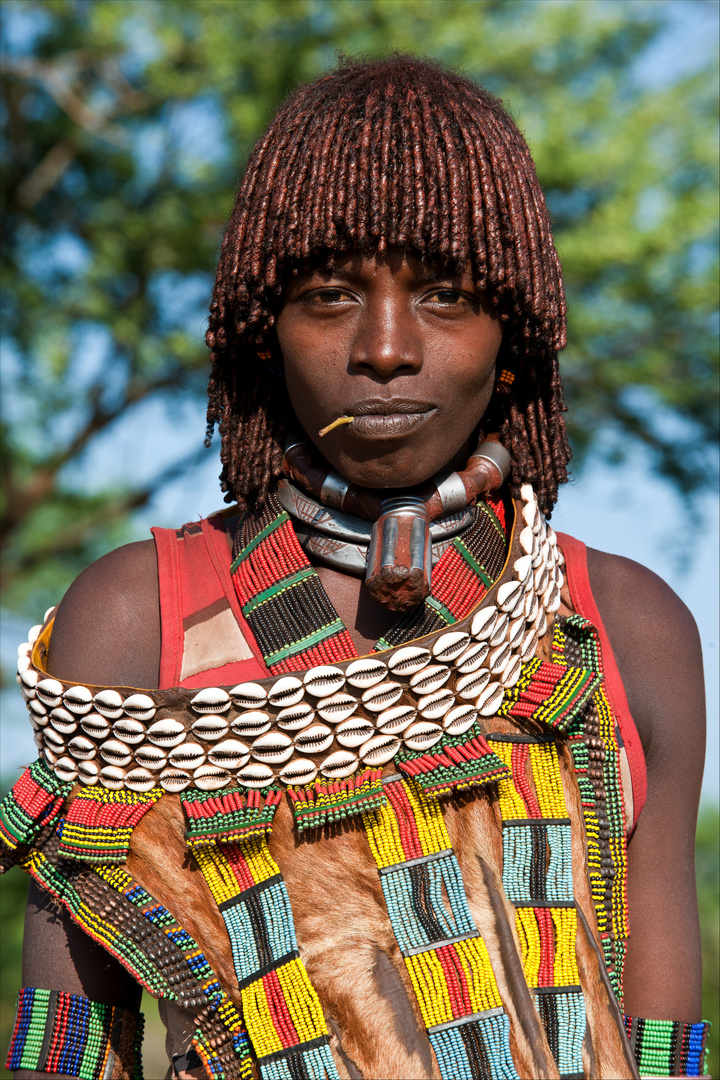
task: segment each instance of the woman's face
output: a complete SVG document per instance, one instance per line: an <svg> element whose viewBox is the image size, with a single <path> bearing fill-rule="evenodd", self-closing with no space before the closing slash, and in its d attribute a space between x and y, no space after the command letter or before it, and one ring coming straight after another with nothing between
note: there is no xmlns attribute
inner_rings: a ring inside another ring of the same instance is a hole
<svg viewBox="0 0 720 1080"><path fill-rule="evenodd" d="M495 364L502 337L501 326L474 285L469 269L456 277L447 277L412 254L394 250L380 257L352 255L340 260L332 271L316 270L290 280L276 326L290 400L298 420L329 463L351 482L370 488L405 487L421 483L446 466L462 467L472 449L470 439L490 400L495 380ZM343 414L357 418L319 438L318 431Z"/></svg>

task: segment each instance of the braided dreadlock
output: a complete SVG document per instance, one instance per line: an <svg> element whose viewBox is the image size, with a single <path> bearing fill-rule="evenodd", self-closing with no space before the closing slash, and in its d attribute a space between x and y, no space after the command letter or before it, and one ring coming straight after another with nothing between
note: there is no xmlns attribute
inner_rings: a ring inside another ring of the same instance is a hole
<svg viewBox="0 0 720 1080"><path fill-rule="evenodd" d="M566 343L564 292L544 199L526 142L498 99L468 80L432 62L403 54L372 62L343 61L334 71L296 90L280 109L249 160L222 245L206 338L213 366L209 385L208 442L217 423L221 436L222 488L241 505L263 503L273 479L280 476L283 440L292 414L276 365L281 364L274 328L286 275L319 260L330 266L339 254L353 250L368 255L398 246L454 271L470 262L477 287L484 289L505 325L499 365L515 375L511 389L499 382L483 422L486 431L497 430L513 458L512 484L531 481L546 512L552 510L570 455L563 417L565 408L556 354Z"/></svg>

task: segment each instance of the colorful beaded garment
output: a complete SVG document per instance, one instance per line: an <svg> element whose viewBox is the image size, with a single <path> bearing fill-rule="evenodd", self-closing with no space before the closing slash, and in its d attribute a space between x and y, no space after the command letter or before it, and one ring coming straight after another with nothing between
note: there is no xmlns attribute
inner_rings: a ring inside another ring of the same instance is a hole
<svg viewBox="0 0 720 1080"><path fill-rule="evenodd" d="M625 1016L625 1026L632 1050L641 1076L700 1076L704 1074L707 1040L710 1024L706 1022L688 1023L645 1019Z"/></svg>

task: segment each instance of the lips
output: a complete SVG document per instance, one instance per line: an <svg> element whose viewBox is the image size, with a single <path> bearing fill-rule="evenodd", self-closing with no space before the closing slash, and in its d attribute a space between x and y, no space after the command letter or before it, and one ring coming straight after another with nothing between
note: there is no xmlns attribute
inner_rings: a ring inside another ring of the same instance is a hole
<svg viewBox="0 0 720 1080"><path fill-rule="evenodd" d="M351 427L358 436L374 438L391 438L404 436L425 422L436 408L432 403L400 399L384 400L369 400L358 402L346 410L349 415L354 415L355 419Z"/></svg>

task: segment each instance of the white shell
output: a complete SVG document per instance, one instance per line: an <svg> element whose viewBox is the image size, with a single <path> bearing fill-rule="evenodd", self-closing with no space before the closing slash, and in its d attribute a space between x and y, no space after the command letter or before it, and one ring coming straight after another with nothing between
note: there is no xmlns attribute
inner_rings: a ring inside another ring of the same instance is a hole
<svg viewBox="0 0 720 1080"><path fill-rule="evenodd" d="M449 689L445 688L427 696L423 699L419 710L420 716L428 720L438 720L442 718L455 701L455 695Z"/></svg>
<svg viewBox="0 0 720 1080"><path fill-rule="evenodd" d="M37 682L36 689L37 696L47 707L52 708L59 705L61 701L63 690L62 684L56 680L51 678L46 678Z"/></svg>
<svg viewBox="0 0 720 1080"><path fill-rule="evenodd" d="M432 658L430 651L424 648L416 646L409 646L398 649L388 660L388 667L395 676L411 676L426 666Z"/></svg>
<svg viewBox="0 0 720 1080"><path fill-rule="evenodd" d="M470 673L475 671L481 667L489 652L489 644L485 641L471 643L456 662L455 667L456 671L462 674Z"/></svg>
<svg viewBox="0 0 720 1080"><path fill-rule="evenodd" d="M94 706L97 712L109 719L115 720L120 718L123 714L122 705L122 697L117 691L110 689L106 689L97 693L94 698Z"/></svg>
<svg viewBox="0 0 720 1080"><path fill-rule="evenodd" d="M494 630L497 613L495 607L489 606L477 612L472 621L471 628L472 635L478 640L483 640L488 639Z"/></svg>
<svg viewBox="0 0 720 1080"><path fill-rule="evenodd" d="M379 712L397 703L402 695L403 689L400 684L390 681L386 681L375 685L364 691L362 697L362 701L366 709L373 712Z"/></svg>
<svg viewBox="0 0 720 1080"><path fill-rule="evenodd" d="M71 734L77 730L77 721L75 717L66 710L62 708L56 708L51 711L50 718L50 724L58 731L64 734Z"/></svg>
<svg viewBox="0 0 720 1080"><path fill-rule="evenodd" d="M47 622L51 615L55 613L58 605L51 605L45 612L43 618L43 625Z"/></svg>
<svg viewBox="0 0 720 1080"><path fill-rule="evenodd" d="M320 665L308 670L303 679L306 690L314 697L323 698L338 693L343 687L345 683L345 675L340 668L327 665Z"/></svg>
<svg viewBox="0 0 720 1080"><path fill-rule="evenodd" d="M545 611L541 608L538 613L538 616L535 623L535 628L539 638L542 638L545 634L547 630L547 617Z"/></svg>
<svg viewBox="0 0 720 1080"><path fill-rule="evenodd" d="M470 704L464 703L453 708L447 712L443 718L443 727L446 732L452 736L463 734L471 728L477 719L477 710Z"/></svg>
<svg viewBox="0 0 720 1080"><path fill-rule="evenodd" d="M215 741L227 735L229 730L227 723L222 717L212 714L202 716L191 725L192 732L198 737L208 741Z"/></svg>
<svg viewBox="0 0 720 1080"><path fill-rule="evenodd" d="M512 620L508 628L507 641L513 651L518 648L525 632L526 626L524 617L521 613L519 617Z"/></svg>
<svg viewBox="0 0 720 1080"><path fill-rule="evenodd" d="M538 539L531 526L526 526L520 533L518 538L520 547L524 553L533 556L537 553L537 549Z"/></svg>
<svg viewBox="0 0 720 1080"><path fill-rule="evenodd" d="M458 679L455 689L458 696L466 700L474 700L483 690L490 680L490 673L486 668L479 671L470 673Z"/></svg>
<svg viewBox="0 0 720 1080"><path fill-rule="evenodd" d="M380 734L369 740L360 750L360 757L366 764L379 766L383 765L392 759L401 747L401 740L393 735Z"/></svg>
<svg viewBox="0 0 720 1080"><path fill-rule="evenodd" d="M518 581L511 581L500 585L497 594L497 602L500 609L506 612L512 612L519 600L524 600L524 591L522 583Z"/></svg>
<svg viewBox="0 0 720 1080"><path fill-rule="evenodd" d="M39 676L36 670L32 669L29 669L21 672L20 677L21 682L28 696L34 696L36 686L39 680Z"/></svg>
<svg viewBox="0 0 720 1080"><path fill-rule="evenodd" d="M341 779L351 775L358 769L359 761L355 754L351 753L347 750L338 750L325 759L321 766L321 771L324 776L331 778Z"/></svg>
<svg viewBox="0 0 720 1080"><path fill-rule="evenodd" d="M111 765L120 766L126 766L131 761L132 753L125 744L116 739L107 739L100 747L100 754L103 759Z"/></svg>
<svg viewBox="0 0 720 1080"><path fill-rule="evenodd" d="M192 770L204 764L205 760L205 750L197 743L189 742L185 742L179 746L172 749L168 755L168 759L171 766L182 769L186 769Z"/></svg>
<svg viewBox="0 0 720 1080"><path fill-rule="evenodd" d="M283 730L290 731L297 731L301 730L309 725L313 719L315 714L313 709L307 702L301 702L298 704L282 710L277 715L277 723Z"/></svg>
<svg viewBox="0 0 720 1080"><path fill-rule="evenodd" d="M125 780L125 786L131 790L143 793L150 791L156 786L156 780L145 768L137 767L126 773Z"/></svg>
<svg viewBox="0 0 720 1080"><path fill-rule="evenodd" d="M172 793L182 791L190 784L191 780L190 775L176 768L167 768L159 775L159 784L163 789Z"/></svg>
<svg viewBox="0 0 720 1080"><path fill-rule="evenodd" d="M545 610L549 613L554 613L559 609L561 602L561 594L560 590L556 584L552 583L550 597L545 600Z"/></svg>
<svg viewBox="0 0 720 1080"><path fill-rule="evenodd" d="M521 643L519 654L521 661L526 662L534 656L538 642L538 636L534 628L526 631Z"/></svg>
<svg viewBox="0 0 720 1080"><path fill-rule="evenodd" d="M231 702L230 697L226 691L216 687L212 687L202 689L193 697L190 703L194 711L200 713L222 713L226 711L230 708Z"/></svg>
<svg viewBox="0 0 720 1080"><path fill-rule="evenodd" d="M280 764L285 762L292 756L294 748L292 739L281 732L271 731L252 742L251 752L254 759L271 764Z"/></svg>
<svg viewBox="0 0 720 1080"><path fill-rule="evenodd" d="M375 734L375 729L371 723L366 719L361 717L354 717L346 720L339 724L336 730L336 736L338 743L342 746L350 748L359 746L366 742L371 736Z"/></svg>
<svg viewBox="0 0 720 1080"><path fill-rule="evenodd" d="M38 699L33 699L28 702L28 709L34 714L39 717L47 717L47 709Z"/></svg>
<svg viewBox="0 0 720 1080"><path fill-rule="evenodd" d="M322 719L332 723L337 723L350 717L355 711L359 704L356 698L349 694L344 693L337 693L330 697L322 699L318 704L317 709L318 714Z"/></svg>
<svg viewBox="0 0 720 1080"><path fill-rule="evenodd" d="M539 518L539 511L536 502L533 500L525 503L522 509L522 517L525 524L534 527Z"/></svg>
<svg viewBox="0 0 720 1080"><path fill-rule="evenodd" d="M107 765L100 770L100 781L103 786L112 790L119 790L123 788L125 775L124 770L113 765Z"/></svg>
<svg viewBox="0 0 720 1080"><path fill-rule="evenodd" d="M451 673L451 669L442 664L439 665L431 665L411 677L410 681L410 685L416 695L425 695L433 692L441 688L448 680Z"/></svg>
<svg viewBox="0 0 720 1080"><path fill-rule="evenodd" d="M443 734L443 729L438 724L430 723L426 721L419 721L408 728L404 733L403 740L406 747L413 750L421 751L430 747L440 740Z"/></svg>
<svg viewBox="0 0 720 1080"><path fill-rule="evenodd" d="M490 672L495 675L499 674L504 670L512 655L509 644L506 641L490 653L487 666Z"/></svg>
<svg viewBox="0 0 720 1080"><path fill-rule="evenodd" d="M154 716L156 712L156 707L154 702L148 695L137 693L126 698L123 704L123 708L126 714L138 720L145 721L151 720Z"/></svg>
<svg viewBox="0 0 720 1080"><path fill-rule="evenodd" d="M377 724L379 731L385 734L398 735L402 733L407 727L417 716L417 710L413 707L409 705L399 705L392 708L385 710L377 716Z"/></svg>
<svg viewBox="0 0 720 1080"><path fill-rule="evenodd" d="M18 675L22 676L23 674L27 674L31 669L31 661L29 656L24 655L18 657L16 668ZM37 679L37 674L33 672L36 676Z"/></svg>
<svg viewBox="0 0 720 1080"><path fill-rule="evenodd" d="M110 732L110 725L104 717L95 712L89 712L82 717L80 721L80 725L83 731L88 735L94 738L99 739L107 737Z"/></svg>
<svg viewBox="0 0 720 1080"><path fill-rule="evenodd" d="M349 684L357 688L368 688L380 682L387 676L387 665L378 659L367 657L352 661L345 670L346 679Z"/></svg>
<svg viewBox="0 0 720 1080"><path fill-rule="evenodd" d="M328 749L331 745L333 741L333 731L324 724L316 723L298 733L295 737L295 745L301 753L321 753Z"/></svg>
<svg viewBox="0 0 720 1080"><path fill-rule="evenodd" d="M271 688L269 694L269 701L273 706L280 707L288 707L296 704L301 701L304 695L304 688L302 682L298 679L292 676L288 676L279 679Z"/></svg>
<svg viewBox="0 0 720 1080"><path fill-rule="evenodd" d="M24 655L28 655L31 653L32 647L29 642L26 641L19 644L17 649L17 653L18 657Z"/></svg>
<svg viewBox="0 0 720 1080"><path fill-rule="evenodd" d="M98 781L100 770L96 762L88 760L78 762L78 776L82 783L89 786L96 784Z"/></svg>
<svg viewBox="0 0 720 1080"><path fill-rule="evenodd" d="M81 735L76 735L68 742L68 749L70 753L75 759L83 761L92 759L96 756L97 748L90 740Z"/></svg>
<svg viewBox="0 0 720 1080"><path fill-rule="evenodd" d="M480 694L475 703L479 713L483 716L491 716L496 714L502 702L504 694L503 687L497 683L493 682L488 684L484 691Z"/></svg>
<svg viewBox="0 0 720 1080"><path fill-rule="evenodd" d="M547 566L543 564L536 569L534 576L534 590L540 595L545 591L550 580L550 574Z"/></svg>
<svg viewBox="0 0 720 1080"><path fill-rule="evenodd" d="M211 791L218 790L226 786L230 783L230 775L224 770L212 765L205 764L196 769L193 774L194 785L201 790L206 791Z"/></svg>
<svg viewBox="0 0 720 1080"><path fill-rule="evenodd" d="M146 731L144 726L141 722L128 717L124 717L113 724L113 733L117 739L130 745L136 745L144 740L146 736Z"/></svg>
<svg viewBox="0 0 720 1080"><path fill-rule="evenodd" d="M46 762L51 768L57 760L57 755L51 751L47 746L43 750L43 755Z"/></svg>
<svg viewBox="0 0 720 1080"><path fill-rule="evenodd" d="M513 571L518 581L524 585L529 579L529 577L532 572L532 557L529 555L523 555L514 562L513 567Z"/></svg>
<svg viewBox="0 0 720 1080"><path fill-rule="evenodd" d="M70 757L64 756L57 759L54 768L55 774L62 780L68 782L72 782L76 779L78 772L76 763Z"/></svg>
<svg viewBox="0 0 720 1080"><path fill-rule="evenodd" d="M255 709L264 705L267 699L267 692L260 684L253 682L242 683L237 685L229 691L230 696L237 707Z"/></svg>
<svg viewBox="0 0 720 1080"><path fill-rule="evenodd" d="M268 731L271 725L271 721L269 715L262 710L244 712L231 721L230 726L233 732L243 738L252 738L263 734Z"/></svg>
<svg viewBox="0 0 720 1080"><path fill-rule="evenodd" d="M70 687L65 691L63 698L65 706L72 712L78 715L85 715L92 709L93 703L93 698L91 692L85 687L80 685Z"/></svg>
<svg viewBox="0 0 720 1080"><path fill-rule="evenodd" d="M537 595L533 592L527 593L524 609L526 622L533 623L536 619L539 607L539 601Z"/></svg>
<svg viewBox="0 0 720 1080"><path fill-rule="evenodd" d="M165 766L167 761L166 755L160 748L149 744L147 744L138 748L135 752L135 760L137 764L148 769L156 770Z"/></svg>
<svg viewBox="0 0 720 1080"><path fill-rule="evenodd" d="M28 632L28 641L31 646L34 645L42 630L42 624L37 624L32 626Z"/></svg>
<svg viewBox="0 0 720 1080"><path fill-rule="evenodd" d="M147 736L150 741L155 744L163 747L170 748L178 745L186 739L186 732L183 724L176 720L168 717L154 722L148 729Z"/></svg>
<svg viewBox="0 0 720 1080"><path fill-rule="evenodd" d="M492 633L489 638L489 643L491 647L496 646L505 640L510 621L508 614L498 612L494 628Z"/></svg>
<svg viewBox="0 0 720 1080"><path fill-rule="evenodd" d="M273 780L274 776L272 769L261 763L251 762L240 770L237 775L237 781L242 785L251 788L258 789L266 786Z"/></svg>
<svg viewBox="0 0 720 1080"><path fill-rule="evenodd" d="M208 753L208 760L212 765L233 770L242 767L250 760L250 750L242 741L230 738L214 745Z"/></svg>
<svg viewBox="0 0 720 1080"><path fill-rule="evenodd" d="M501 683L506 688L510 688L516 684L520 676L522 669L522 662L519 656L513 656L501 676Z"/></svg>
<svg viewBox="0 0 720 1080"><path fill-rule="evenodd" d="M461 631L451 631L440 636L435 642L432 647L433 656L438 660L446 663L450 662L460 655L470 641L469 635L465 632Z"/></svg>
<svg viewBox="0 0 720 1080"><path fill-rule="evenodd" d="M55 753L63 753L66 745L65 741L59 733L48 727L43 731L43 738L45 746Z"/></svg>
<svg viewBox="0 0 720 1080"><path fill-rule="evenodd" d="M279 773L279 777L285 784L294 785L309 783L313 781L317 775L317 768L311 760L298 757L287 764Z"/></svg>

